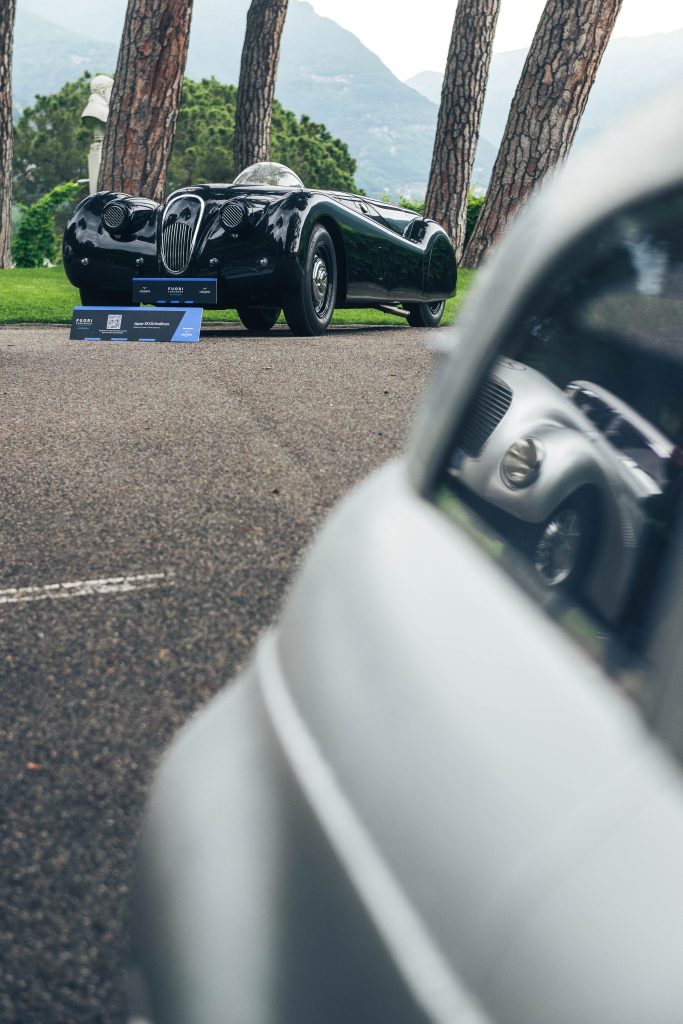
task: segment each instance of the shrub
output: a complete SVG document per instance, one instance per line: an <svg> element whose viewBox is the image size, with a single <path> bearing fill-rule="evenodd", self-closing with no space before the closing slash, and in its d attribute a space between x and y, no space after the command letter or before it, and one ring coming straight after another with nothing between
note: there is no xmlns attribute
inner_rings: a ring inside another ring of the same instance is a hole
<svg viewBox="0 0 683 1024"><path fill-rule="evenodd" d="M412 200L409 198L401 195L399 198L399 205L404 208L421 215L424 213L424 200L416 201Z"/></svg>
<svg viewBox="0 0 683 1024"><path fill-rule="evenodd" d="M485 195L476 196L471 191L468 195L467 215L465 245L468 242L473 232L483 205L485 200Z"/></svg>
<svg viewBox="0 0 683 1024"><path fill-rule="evenodd" d="M19 268L42 267L46 261L54 262L58 254L60 241L55 226L55 216L59 209L73 202L78 193L83 189L83 185L77 182L70 182L56 186L36 202L26 208L19 222L13 239L12 252L14 263Z"/></svg>

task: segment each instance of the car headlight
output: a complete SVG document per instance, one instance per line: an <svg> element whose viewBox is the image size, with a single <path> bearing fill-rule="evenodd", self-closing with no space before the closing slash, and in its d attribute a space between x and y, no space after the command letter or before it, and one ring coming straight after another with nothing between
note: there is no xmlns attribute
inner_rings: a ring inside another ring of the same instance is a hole
<svg viewBox="0 0 683 1024"><path fill-rule="evenodd" d="M109 203L103 208L102 219L105 225L110 232L121 232L126 225L129 218L129 212L127 206L117 200Z"/></svg>
<svg viewBox="0 0 683 1024"><path fill-rule="evenodd" d="M243 204L238 202L228 202L222 208L220 214L220 220L224 229L229 232L233 232L243 225L246 218L246 210Z"/></svg>
<svg viewBox="0 0 683 1024"><path fill-rule="evenodd" d="M540 443L532 438L528 437L514 442L507 450L501 461L501 474L504 482L511 488L519 488L527 486L535 480L538 475L543 458L543 449Z"/></svg>

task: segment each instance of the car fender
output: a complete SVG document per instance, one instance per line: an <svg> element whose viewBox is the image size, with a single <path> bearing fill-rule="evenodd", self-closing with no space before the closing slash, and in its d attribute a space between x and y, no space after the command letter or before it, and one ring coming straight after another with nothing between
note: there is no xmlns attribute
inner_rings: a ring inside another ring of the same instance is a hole
<svg viewBox="0 0 683 1024"><path fill-rule="evenodd" d="M103 191L86 198L77 206L66 225L62 248L64 268L69 281L76 287L99 287L104 278L111 290L128 288L134 274L156 274L158 269L157 250L158 217L161 207L151 200L137 198L121 192ZM141 214L132 230L126 230L123 235L109 232L103 224L102 217L105 206L116 200L123 201L133 211Z"/></svg>
<svg viewBox="0 0 683 1024"><path fill-rule="evenodd" d="M229 1006L231 1019L272 1024L389 1020L397 1024L424 1024L425 1020L544 1024L549 1020L642 1024L642 1006L662 1006L661 1021L676 1021L680 1003L683 818L679 771L657 750L629 702L606 683L598 669L470 538L408 486L403 466L392 465L363 484L329 520L295 583L276 633L266 637L237 685L219 694L186 728L160 767L144 828L136 902L134 955L144 977L154 1022L220 1024ZM407 612L412 628L395 631ZM567 962L578 984L567 988Z"/></svg>
<svg viewBox="0 0 683 1024"><path fill-rule="evenodd" d="M427 222L425 262L425 276L423 284L423 291L425 298L439 297L444 295L449 296L454 295L457 285L457 267L453 247L445 231L434 222Z"/></svg>
<svg viewBox="0 0 683 1024"><path fill-rule="evenodd" d="M585 435L564 425L540 424L529 430L512 430L490 439L479 458L465 458L457 475L475 495L517 518L530 523L541 523L574 492L587 487L606 498L609 488L605 475L596 459L593 444ZM524 487L513 487L506 483L501 468L502 459L511 443L521 436L529 437L538 443L542 455L539 472L533 482Z"/></svg>

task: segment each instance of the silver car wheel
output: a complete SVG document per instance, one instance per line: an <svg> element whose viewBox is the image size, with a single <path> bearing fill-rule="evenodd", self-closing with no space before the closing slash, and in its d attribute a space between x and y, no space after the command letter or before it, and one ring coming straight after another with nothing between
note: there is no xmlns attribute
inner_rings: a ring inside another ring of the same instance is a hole
<svg viewBox="0 0 683 1024"><path fill-rule="evenodd" d="M315 252L311 274L312 280L312 287L314 306L316 314L321 315L325 312L326 308L329 289L329 274L327 265L325 260L320 252Z"/></svg>
<svg viewBox="0 0 683 1024"><path fill-rule="evenodd" d="M546 523L536 546L534 557L534 566L541 580L548 586L556 586L566 581L573 573L578 563L582 540L582 522L580 514L574 508L565 508L557 511Z"/></svg>

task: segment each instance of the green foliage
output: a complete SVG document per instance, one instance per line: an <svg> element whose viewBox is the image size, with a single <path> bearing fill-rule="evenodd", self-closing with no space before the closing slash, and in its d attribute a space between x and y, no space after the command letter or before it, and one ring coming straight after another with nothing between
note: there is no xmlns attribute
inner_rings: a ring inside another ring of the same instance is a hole
<svg viewBox="0 0 683 1024"><path fill-rule="evenodd" d="M20 221L13 239L12 254L16 266L22 268L42 267L45 261L54 262L59 250L59 239L55 226L55 215L59 208L72 203L76 196L84 187L77 182L70 182L55 187L35 203L28 207Z"/></svg>
<svg viewBox="0 0 683 1024"><path fill-rule="evenodd" d="M424 213L424 209L425 203L424 199L419 201L414 201L404 196L399 196L399 205L404 208L421 215Z"/></svg>
<svg viewBox="0 0 683 1024"><path fill-rule="evenodd" d="M478 196L470 192L468 196L466 233L465 244L468 242L475 228L479 215L484 204L485 199L484 195Z"/></svg>
<svg viewBox="0 0 683 1024"><path fill-rule="evenodd" d="M468 195L467 210L467 220L465 244L468 242L476 224L480 212L485 200L485 196L479 196L470 191ZM421 215L424 213L424 200L415 202L402 195L399 200L399 205L404 208L411 210Z"/></svg>
<svg viewBox="0 0 683 1024"><path fill-rule="evenodd" d="M351 156L345 143L332 137L324 125L313 122L305 114L298 120L292 112L284 109L276 101L274 105L271 143L273 159L293 168L307 187L357 192L357 187L353 178L356 168L356 162Z"/></svg>
<svg viewBox="0 0 683 1024"><path fill-rule="evenodd" d="M169 189L200 182L231 182L239 171L234 168L232 155L237 89L231 85L225 85L212 78L201 82L185 81L169 170ZM299 119L275 100L271 128L271 159L291 167L308 187L355 191L354 175L356 164L344 143L332 137L325 127L312 121L305 114Z"/></svg>
<svg viewBox="0 0 683 1024"><path fill-rule="evenodd" d="M52 96L38 97L34 106L24 111L15 129L14 170L14 195L17 202L32 203L59 182L87 177L87 156L92 137L91 130L82 124L81 114L89 97L89 77L88 73L76 82L68 83ZM185 185L203 182L231 182L235 176L232 153L237 89L211 78L200 82L185 80L169 171L169 190ZM271 133L271 158L292 167L308 187L356 191L353 175L357 165L344 143L332 137L325 127L303 116L299 119L275 100Z"/></svg>
<svg viewBox="0 0 683 1024"><path fill-rule="evenodd" d="M80 116L90 95L89 78L87 73L77 81L65 84L60 91L52 95L37 97L34 107L24 110L14 129L13 178L13 198L16 203L33 204L55 186L63 182L86 178L88 149L92 141L92 130L84 125Z"/></svg>
<svg viewBox="0 0 683 1024"><path fill-rule="evenodd" d="M188 80L184 82L168 175L169 191L184 185L206 182L230 182L234 179L232 153L236 101L236 87L223 85L213 78L199 83Z"/></svg>

